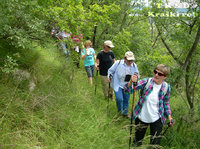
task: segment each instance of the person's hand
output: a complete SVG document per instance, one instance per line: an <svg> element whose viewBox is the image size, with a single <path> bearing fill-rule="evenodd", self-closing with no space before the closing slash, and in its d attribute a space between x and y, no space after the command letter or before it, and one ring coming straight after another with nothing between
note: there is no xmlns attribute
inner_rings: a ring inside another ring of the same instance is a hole
<svg viewBox="0 0 200 149"><path fill-rule="evenodd" d="M111 81L111 79L109 77L108 80L109 84Z"/></svg>
<svg viewBox="0 0 200 149"><path fill-rule="evenodd" d="M132 75L131 77L131 81L130 79L131 83L133 82L137 82L138 78L138 76L136 75Z"/></svg>
<svg viewBox="0 0 200 149"><path fill-rule="evenodd" d="M175 121L174 120L171 116L168 116L169 122L169 124L168 124L170 127L174 125Z"/></svg>
<svg viewBox="0 0 200 149"><path fill-rule="evenodd" d="M82 49L86 48L84 47L86 46L82 45Z"/></svg>
<svg viewBox="0 0 200 149"><path fill-rule="evenodd" d="M98 69L99 71L99 65L95 65L97 71Z"/></svg>

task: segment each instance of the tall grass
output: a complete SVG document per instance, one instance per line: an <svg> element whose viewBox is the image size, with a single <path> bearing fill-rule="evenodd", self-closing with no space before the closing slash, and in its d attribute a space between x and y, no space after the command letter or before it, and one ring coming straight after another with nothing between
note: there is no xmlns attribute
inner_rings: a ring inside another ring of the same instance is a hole
<svg viewBox="0 0 200 149"><path fill-rule="evenodd" d="M90 86L87 79L86 73L83 67L83 63L81 60L81 69L76 68L71 61L66 61L64 57L54 46L50 45L47 49L43 49L38 46L35 50L33 57L37 56L38 59L30 58L31 72L36 79L37 84L35 89L32 93L22 88L18 88L18 85L9 82L1 81L0 86L0 148L17 148L21 149L26 148L47 148L88 149L121 149L128 148L129 134L129 127L130 121L117 116L116 102L110 101L109 105L109 116L107 116L107 101L103 97L99 76L97 79L97 92L94 96L94 89L95 85ZM169 129L163 139L162 144L163 148L198 148L199 146L198 139L200 133L196 134L199 129L199 125L195 126L197 130L192 132L193 127L183 124L178 132L180 110L182 105L179 105L181 98L171 98L172 109L179 109L177 110L173 110L175 121L177 118L176 126ZM148 132L143 147L148 146L149 141ZM188 136L184 140L183 136ZM130 101L130 109L131 107L131 99ZM30 55L27 57L31 57L31 51ZM196 137L193 139L193 135Z"/></svg>
<svg viewBox="0 0 200 149"><path fill-rule="evenodd" d="M90 86L87 80L86 74L83 68L83 63L81 63L81 68L77 69L70 61L66 61L62 55L57 52L55 48L42 49L38 47L36 50L37 52L37 60L34 60L34 65L31 65L31 71L37 81L36 89L32 92L19 88L11 82L1 82L0 86L1 99L0 103L1 107L0 112L1 119L0 126L1 129L0 134L1 139L0 144L2 148L122 148L128 146L127 142L128 130L126 126L129 122L125 120L119 120L115 118L116 110L115 103L110 101L110 116L107 118L106 111L106 107L107 101L104 99L101 91L100 80L98 80L97 95L94 95L94 85Z"/></svg>

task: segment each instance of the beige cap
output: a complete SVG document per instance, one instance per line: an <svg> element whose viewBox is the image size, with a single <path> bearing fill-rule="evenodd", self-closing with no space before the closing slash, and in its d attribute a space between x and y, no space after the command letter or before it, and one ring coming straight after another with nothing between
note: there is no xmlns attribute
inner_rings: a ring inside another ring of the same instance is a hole
<svg viewBox="0 0 200 149"><path fill-rule="evenodd" d="M125 56L127 60L135 60L135 58L133 52L129 51L125 53Z"/></svg>
<svg viewBox="0 0 200 149"><path fill-rule="evenodd" d="M104 42L104 45L110 47L110 48L114 48L114 46L110 40L108 40Z"/></svg>

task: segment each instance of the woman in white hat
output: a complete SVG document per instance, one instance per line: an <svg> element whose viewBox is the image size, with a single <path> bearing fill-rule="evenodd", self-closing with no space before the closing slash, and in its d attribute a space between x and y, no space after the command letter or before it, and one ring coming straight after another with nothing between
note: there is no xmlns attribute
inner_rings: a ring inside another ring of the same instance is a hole
<svg viewBox="0 0 200 149"><path fill-rule="evenodd" d="M111 98L113 98L113 90L109 89L109 87L107 79L108 69L112 66L115 61L115 57L112 51L111 52L111 48L115 48L114 47L113 43L109 40L108 40L104 42L103 46L103 50L100 51L97 55L97 57L95 63L96 70L99 70L101 79L102 87L105 99L109 96ZM109 94L108 92L109 90Z"/></svg>
<svg viewBox="0 0 200 149"><path fill-rule="evenodd" d="M126 84L130 81L131 75L136 74L137 74L139 78L139 72L136 64L133 62L135 59L133 52L130 51L126 52L123 60L120 60L116 61L108 71L108 81L111 82L111 86L114 90L116 98L116 102L118 110L119 113L123 115L122 116L129 118L131 117L128 114L129 100L130 94L125 94L124 89L125 84ZM112 76L111 78L109 77Z"/></svg>

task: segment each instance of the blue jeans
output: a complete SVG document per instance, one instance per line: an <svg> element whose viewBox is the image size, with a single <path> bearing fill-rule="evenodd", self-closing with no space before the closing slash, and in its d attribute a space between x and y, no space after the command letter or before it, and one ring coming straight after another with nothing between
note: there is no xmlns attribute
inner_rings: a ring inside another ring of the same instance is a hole
<svg viewBox="0 0 200 149"><path fill-rule="evenodd" d="M124 90L125 89L123 89L119 87L119 89L117 93L115 90L116 102L118 110L119 113L120 111L120 114L127 115L128 115L129 100L130 94L125 93Z"/></svg>

